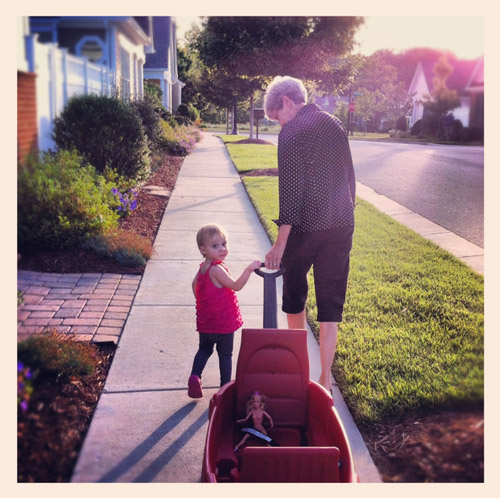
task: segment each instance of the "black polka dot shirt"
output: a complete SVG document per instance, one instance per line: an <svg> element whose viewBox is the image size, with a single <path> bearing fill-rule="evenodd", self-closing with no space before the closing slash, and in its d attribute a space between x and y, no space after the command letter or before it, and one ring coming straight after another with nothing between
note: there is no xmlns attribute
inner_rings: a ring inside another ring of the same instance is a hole
<svg viewBox="0 0 500 498"><path fill-rule="evenodd" d="M279 199L279 220L275 220L279 226L283 224L292 225L292 233L303 233L329 229L339 227L354 226L355 178L350 148L346 131L340 120L322 110L315 104L307 104L300 109L295 117L282 127L278 140Z"/></svg>

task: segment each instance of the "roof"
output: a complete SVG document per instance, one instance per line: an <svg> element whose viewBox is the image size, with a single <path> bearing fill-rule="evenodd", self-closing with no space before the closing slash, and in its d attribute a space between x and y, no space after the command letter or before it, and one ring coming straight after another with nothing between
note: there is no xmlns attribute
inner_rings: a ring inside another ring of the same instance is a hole
<svg viewBox="0 0 500 498"><path fill-rule="evenodd" d="M477 90L484 89L484 57L481 57L478 61L471 75L466 88L468 90Z"/></svg>
<svg viewBox="0 0 500 498"><path fill-rule="evenodd" d="M153 25L154 53L150 53L146 54L146 59L145 68L168 68L168 56L170 47L172 23L170 16L156 17L153 17Z"/></svg>
<svg viewBox="0 0 500 498"><path fill-rule="evenodd" d="M446 80L446 86L451 90L455 90L459 95L466 93L467 84L475 67L476 67L478 61L477 60L448 60L449 64L453 66L453 70ZM434 87L433 80L435 76L433 70L435 63L430 61L426 62L422 62L422 67L430 93Z"/></svg>

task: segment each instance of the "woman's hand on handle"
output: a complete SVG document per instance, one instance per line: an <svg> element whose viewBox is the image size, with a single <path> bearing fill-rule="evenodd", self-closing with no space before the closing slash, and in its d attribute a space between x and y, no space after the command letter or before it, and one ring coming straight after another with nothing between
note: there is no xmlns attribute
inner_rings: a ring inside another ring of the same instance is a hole
<svg viewBox="0 0 500 498"><path fill-rule="evenodd" d="M265 258L265 265L267 269L276 270L280 268L282 258L286 245L289 234L292 227L291 225L281 225L279 229L278 234L276 241L271 249L268 253Z"/></svg>

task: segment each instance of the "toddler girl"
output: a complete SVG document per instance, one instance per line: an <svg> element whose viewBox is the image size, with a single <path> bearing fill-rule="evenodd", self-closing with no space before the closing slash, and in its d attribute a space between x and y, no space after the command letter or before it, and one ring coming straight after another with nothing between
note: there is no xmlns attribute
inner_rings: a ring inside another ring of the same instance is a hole
<svg viewBox="0 0 500 498"><path fill-rule="evenodd" d="M254 261L246 268L238 279L234 280L223 263L228 253L228 236L226 230L218 224L210 224L202 227L197 234L197 244L204 259L192 283L193 292L196 299L197 330L199 334L199 349L195 356L191 373L188 382L188 395L192 398L199 398L203 396L201 378L203 370L216 345L219 359L220 381L221 387L231 380L233 343L234 332L242 326L243 322L235 292L241 290L247 282L253 270L260 268L260 261Z"/></svg>

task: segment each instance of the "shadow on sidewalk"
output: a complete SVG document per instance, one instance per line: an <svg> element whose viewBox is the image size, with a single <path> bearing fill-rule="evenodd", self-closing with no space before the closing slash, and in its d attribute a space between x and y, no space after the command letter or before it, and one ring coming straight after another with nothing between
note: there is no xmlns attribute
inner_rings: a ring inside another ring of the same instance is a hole
<svg viewBox="0 0 500 498"><path fill-rule="evenodd" d="M119 477L127 472L155 446L166 435L172 430L184 419L189 415L196 406L196 402L191 402L173 414L164 422L146 439L113 468L100 478L97 482L115 482ZM134 479L133 482L150 482L168 463L196 433L204 424L208 422L208 408L198 418L187 430Z"/></svg>

